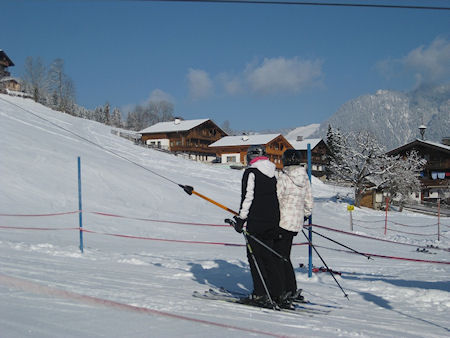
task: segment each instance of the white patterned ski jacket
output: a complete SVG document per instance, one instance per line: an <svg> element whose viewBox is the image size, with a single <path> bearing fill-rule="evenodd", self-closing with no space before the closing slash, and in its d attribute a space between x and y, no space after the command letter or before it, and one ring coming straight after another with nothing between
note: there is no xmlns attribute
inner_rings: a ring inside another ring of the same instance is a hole
<svg viewBox="0 0 450 338"><path fill-rule="evenodd" d="M286 230L294 232L299 232L303 226L304 220L304 216L311 216L313 205L313 200L310 183L305 168L300 166L286 166L281 173L277 182L277 193L280 206L280 221L279 226Z"/></svg>

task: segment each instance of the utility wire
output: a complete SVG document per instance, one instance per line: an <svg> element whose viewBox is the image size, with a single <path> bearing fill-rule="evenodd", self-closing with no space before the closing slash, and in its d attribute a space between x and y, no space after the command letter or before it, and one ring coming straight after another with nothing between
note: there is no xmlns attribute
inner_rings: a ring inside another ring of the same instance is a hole
<svg viewBox="0 0 450 338"><path fill-rule="evenodd" d="M358 3L345 3L323 2L314 2L292 1L261 0L120 0L128 2L134 1L147 2L170 2L193 3L222 3L243 4L266 5L283 5L306 6L340 7L348 7L371 8L402 9L427 10L450 10L450 7L436 6L401 5L389 4Z"/></svg>
<svg viewBox="0 0 450 338"><path fill-rule="evenodd" d="M84 141L89 143L103 150L104 151L114 155L139 167L163 179L180 186L180 184L140 164L125 157L90 140L76 133L57 124L37 114L14 103L4 99L0 97L0 100L8 103L36 117L47 122L52 125L69 133Z"/></svg>

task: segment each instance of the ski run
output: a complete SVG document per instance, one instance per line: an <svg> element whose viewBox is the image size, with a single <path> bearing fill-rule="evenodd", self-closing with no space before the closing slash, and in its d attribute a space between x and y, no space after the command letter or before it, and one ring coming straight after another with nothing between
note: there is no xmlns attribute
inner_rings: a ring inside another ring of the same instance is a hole
<svg viewBox="0 0 450 338"><path fill-rule="evenodd" d="M352 190L323 183L314 178L312 183L314 199L313 223L322 226L313 229L356 250L371 255L370 260L313 234L313 241L329 268L341 274L333 274L349 296L348 301L327 270L307 276L308 248L301 233L295 238L292 256L298 284L307 300L320 305L298 304L314 311L294 314L216 300L206 300L193 296L194 290L200 294L222 288L244 294L251 292L252 285L243 237L222 221L232 215L199 197L186 194L177 184L190 185L197 191L234 210L239 209L241 172L219 165L203 164L135 145L129 141L112 134L110 127L50 110L30 100L0 94L0 337L24 337L264 337L448 337L450 333L450 219L440 218L441 241L437 241L437 217L404 211L388 213L389 229L384 236L385 213L363 208L353 210L354 230L350 232L347 206L352 198ZM77 156L81 159L82 211L84 253L79 250L78 176ZM324 265L315 254L312 262L319 268ZM158 177L155 172L171 180Z"/></svg>

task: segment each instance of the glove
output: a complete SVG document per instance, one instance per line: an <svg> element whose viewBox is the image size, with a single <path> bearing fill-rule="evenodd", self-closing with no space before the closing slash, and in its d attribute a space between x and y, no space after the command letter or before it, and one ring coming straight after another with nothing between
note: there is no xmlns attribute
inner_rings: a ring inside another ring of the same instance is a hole
<svg viewBox="0 0 450 338"><path fill-rule="evenodd" d="M243 227L246 221L238 216L234 216L234 225L233 223L234 228L238 233L242 233L243 231Z"/></svg>
<svg viewBox="0 0 450 338"><path fill-rule="evenodd" d="M234 228L238 233L242 233L243 231L243 226L245 222L246 221L237 216L234 216L234 219L225 219L224 221L234 227Z"/></svg>
<svg viewBox="0 0 450 338"><path fill-rule="evenodd" d="M309 220L309 216L304 216L304 222Z"/></svg>

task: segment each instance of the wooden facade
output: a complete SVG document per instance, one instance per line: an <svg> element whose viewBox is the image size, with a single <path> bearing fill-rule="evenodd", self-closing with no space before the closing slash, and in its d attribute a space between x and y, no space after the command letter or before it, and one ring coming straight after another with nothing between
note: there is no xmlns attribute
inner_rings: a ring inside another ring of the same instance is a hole
<svg viewBox="0 0 450 338"><path fill-rule="evenodd" d="M6 54L3 50L0 50L0 78L10 76L10 74L7 69L9 67L14 66L14 64L11 60Z"/></svg>
<svg viewBox="0 0 450 338"><path fill-rule="evenodd" d="M190 154L206 160L206 157L214 157L217 155L208 146L212 143L227 135L223 130L216 125L213 121L208 119L190 128L184 130L181 122L179 120L180 128L170 128L166 131L149 132L141 131L141 139L144 144L158 148L165 149L171 152ZM171 123L177 124L177 119Z"/></svg>
<svg viewBox="0 0 450 338"><path fill-rule="evenodd" d="M1 88L8 91L8 90L11 91L20 92L21 90L21 86L19 82L14 78L10 77L2 77L4 78L0 78L0 88Z"/></svg>
<svg viewBox="0 0 450 338"><path fill-rule="evenodd" d="M5 93L8 91L20 92L21 86L19 82L14 78L10 76L10 72L8 71L8 67L14 66L14 64L4 51L0 49L0 90Z"/></svg>
<svg viewBox="0 0 450 338"><path fill-rule="evenodd" d="M217 156L222 158L222 163L227 162L225 159L228 157L233 159L232 161L228 161L229 163L238 162L243 165L247 165L246 157L248 149L251 145L261 144L250 141L252 136L244 136L237 137L242 141L235 142L235 144L221 145L216 146L212 145L210 147L215 152ZM283 167L281 158L285 150L293 148L291 144L280 134L276 135L265 143L261 143L266 149L267 156L276 166L279 170ZM238 156L239 160L234 160L234 156Z"/></svg>
<svg viewBox="0 0 450 338"><path fill-rule="evenodd" d="M443 144L416 139L417 140L389 152L388 155L398 155L405 156L413 150L418 152L420 156L427 160L424 170L422 171L420 179L422 184L421 199L424 200L441 198L441 195L445 195L445 192L449 193L450 187L450 146Z"/></svg>
<svg viewBox="0 0 450 338"><path fill-rule="evenodd" d="M328 164L328 154L329 152L327 144L325 143L323 139L302 139L302 138L295 141L291 141L292 146L301 153L301 162L307 165L307 145L310 144L311 148L311 169L312 175L321 179L325 180L326 176L326 168Z"/></svg>

